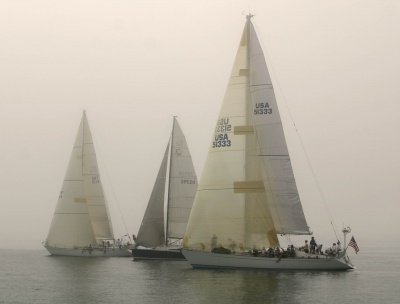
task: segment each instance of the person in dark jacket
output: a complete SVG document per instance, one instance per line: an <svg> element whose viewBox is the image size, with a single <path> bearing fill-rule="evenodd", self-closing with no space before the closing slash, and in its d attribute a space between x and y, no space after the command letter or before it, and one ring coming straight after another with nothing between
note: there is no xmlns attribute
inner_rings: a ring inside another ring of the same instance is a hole
<svg viewBox="0 0 400 304"><path fill-rule="evenodd" d="M317 246L317 244L314 238L315 237L311 237L310 246L310 250L311 254L315 254L315 250Z"/></svg>

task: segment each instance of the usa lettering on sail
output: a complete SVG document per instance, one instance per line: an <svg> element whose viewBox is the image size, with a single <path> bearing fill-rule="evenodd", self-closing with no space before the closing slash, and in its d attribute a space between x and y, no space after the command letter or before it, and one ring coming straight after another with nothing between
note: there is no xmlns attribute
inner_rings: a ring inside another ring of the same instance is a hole
<svg viewBox="0 0 400 304"><path fill-rule="evenodd" d="M272 109L270 107L268 102L259 102L255 104L254 114L256 115L265 114L272 114Z"/></svg>

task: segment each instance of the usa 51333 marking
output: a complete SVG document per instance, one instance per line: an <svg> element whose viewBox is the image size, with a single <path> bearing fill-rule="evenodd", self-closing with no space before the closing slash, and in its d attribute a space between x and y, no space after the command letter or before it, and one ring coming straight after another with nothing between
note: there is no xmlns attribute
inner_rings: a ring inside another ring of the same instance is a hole
<svg viewBox="0 0 400 304"><path fill-rule="evenodd" d="M256 115L267 114L272 114L272 109L270 107L268 102L259 102L255 104L254 114Z"/></svg>
<svg viewBox="0 0 400 304"><path fill-rule="evenodd" d="M226 118L220 118L217 123L217 125L215 131L215 139L212 144L212 147L215 148L227 147L231 146L231 141L227 133L232 131L232 124L231 126L229 117L224 117Z"/></svg>

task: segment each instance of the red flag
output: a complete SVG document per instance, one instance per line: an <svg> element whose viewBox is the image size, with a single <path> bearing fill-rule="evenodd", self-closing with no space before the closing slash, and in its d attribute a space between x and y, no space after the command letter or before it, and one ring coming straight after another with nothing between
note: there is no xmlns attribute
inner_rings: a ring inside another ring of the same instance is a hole
<svg viewBox="0 0 400 304"><path fill-rule="evenodd" d="M352 237L348 245L349 246L353 248L355 250L356 254L358 253L359 249L359 248L353 236Z"/></svg>

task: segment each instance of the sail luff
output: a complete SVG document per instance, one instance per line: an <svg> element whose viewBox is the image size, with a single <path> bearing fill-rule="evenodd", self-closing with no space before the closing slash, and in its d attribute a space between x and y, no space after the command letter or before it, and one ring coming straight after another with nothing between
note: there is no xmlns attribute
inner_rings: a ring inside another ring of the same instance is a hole
<svg viewBox="0 0 400 304"><path fill-rule="evenodd" d="M173 161L172 156L172 150L174 146L174 132L176 119L174 115L173 119L173 122L171 135L170 142L169 158L168 171L168 178L167 182L168 186L167 189L168 193L167 191L166 212L166 217L165 215L166 221L165 245L168 246L169 228L169 209L171 197L171 170Z"/></svg>

